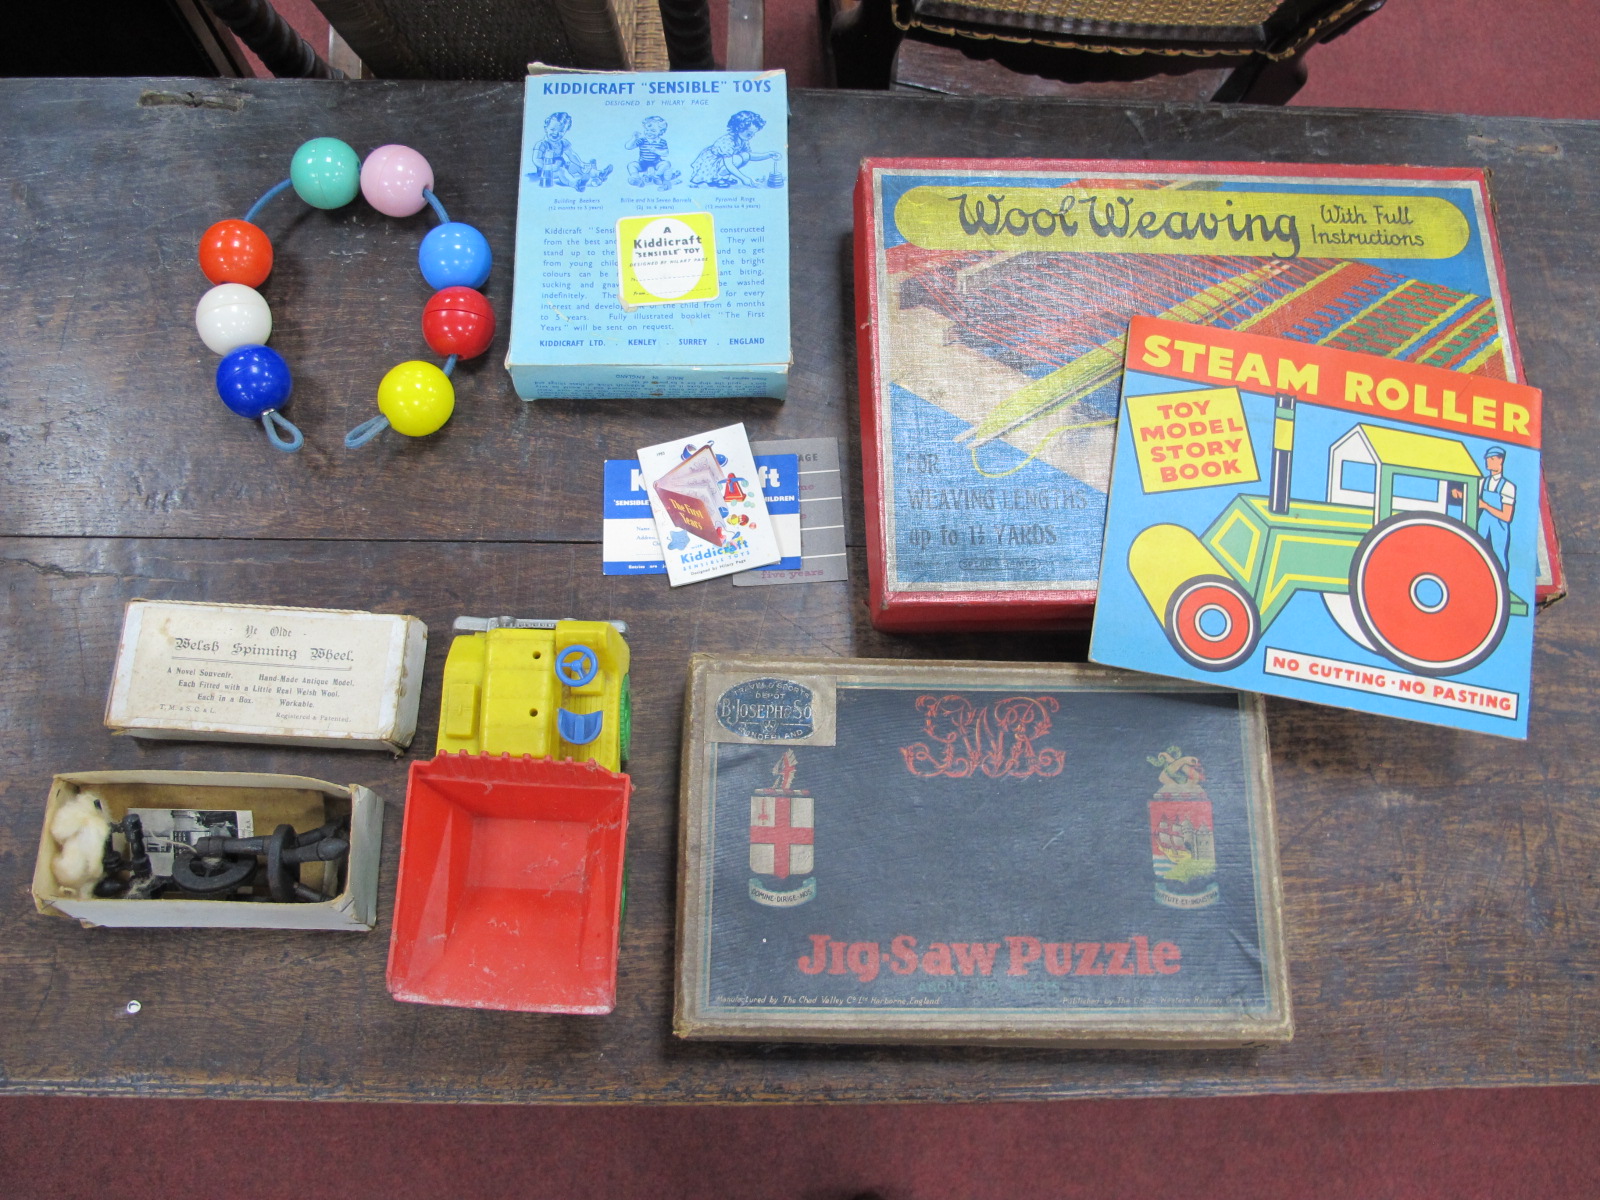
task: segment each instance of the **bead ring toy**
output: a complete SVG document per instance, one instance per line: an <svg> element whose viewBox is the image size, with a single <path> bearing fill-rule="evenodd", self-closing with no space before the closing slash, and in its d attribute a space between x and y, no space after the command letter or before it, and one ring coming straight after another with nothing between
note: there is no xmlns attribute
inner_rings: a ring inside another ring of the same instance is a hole
<svg viewBox="0 0 1600 1200"><path fill-rule="evenodd" d="M362 164L349 144L321 136L295 150L288 177L268 190L240 219L226 219L211 226L200 239L199 258L202 271L213 285L196 306L196 328L207 347L222 357L215 374L218 394L231 412L262 423L273 446L291 452L303 446L303 434L281 412L293 388L286 360L266 345L272 329L272 311L257 289L267 278L273 266L272 242L254 220L270 201L290 188L311 206L329 211L353 202L358 190L377 211L403 218L430 206L440 221L423 239L417 257L422 276L435 291L423 310L422 329L429 348L446 359L443 368L419 359L398 364L381 379L377 396L379 414L355 427L344 437L347 448L360 447L389 428L412 438L431 434L444 425L454 409L454 389L450 376L457 362L486 352L496 330L493 309L479 290L490 274L493 256L486 238L475 227L451 220L433 191L433 169L417 150L394 144L377 147Z"/></svg>

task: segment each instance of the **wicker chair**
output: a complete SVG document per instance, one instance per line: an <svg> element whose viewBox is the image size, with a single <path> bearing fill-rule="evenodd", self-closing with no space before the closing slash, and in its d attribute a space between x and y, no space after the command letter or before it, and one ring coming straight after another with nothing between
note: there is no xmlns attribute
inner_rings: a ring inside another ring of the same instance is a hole
<svg viewBox="0 0 1600 1200"><path fill-rule="evenodd" d="M958 51L969 59L994 61L1016 72L1045 75L1067 84L1114 81L1127 83L1199 72L1219 82L1207 95L1212 100L1282 103L1304 82L1302 57L1311 46L1336 36L1381 7L1385 0L862 0L834 17L830 37L838 86L884 88L894 83L893 63L903 38Z"/></svg>

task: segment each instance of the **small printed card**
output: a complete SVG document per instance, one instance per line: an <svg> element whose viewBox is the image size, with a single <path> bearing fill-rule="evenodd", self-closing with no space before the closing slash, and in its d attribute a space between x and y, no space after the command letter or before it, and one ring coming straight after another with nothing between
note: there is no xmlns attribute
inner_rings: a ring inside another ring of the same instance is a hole
<svg viewBox="0 0 1600 1200"><path fill-rule="evenodd" d="M603 575L666 574L666 565L638 460L607 460L604 465L603 532L602 537ZM802 514L798 456L794 453L754 454L757 475L777 536L781 560L735 577L735 583L752 574L798 571L802 563Z"/></svg>
<svg viewBox="0 0 1600 1200"><path fill-rule="evenodd" d="M640 467L672 587L779 562L782 557L775 528L760 486L756 466L742 423L639 450Z"/></svg>
<svg viewBox="0 0 1600 1200"><path fill-rule="evenodd" d="M1540 518L1541 396L1535 389L1488 376L1470 376L1419 363L1138 316L1131 321L1099 592L1089 657L1095 662L1479 732L1526 738L1534 615L1535 560Z"/></svg>

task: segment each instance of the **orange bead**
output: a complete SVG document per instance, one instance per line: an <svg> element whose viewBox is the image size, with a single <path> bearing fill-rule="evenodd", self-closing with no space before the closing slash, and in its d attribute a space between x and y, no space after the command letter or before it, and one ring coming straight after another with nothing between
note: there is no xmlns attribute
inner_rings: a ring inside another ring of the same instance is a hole
<svg viewBox="0 0 1600 1200"><path fill-rule="evenodd" d="M269 276L273 263L273 250L269 237L257 225L238 219L226 219L211 226L202 236L199 246L199 260L202 271L213 284L238 283L253 288L259 287Z"/></svg>

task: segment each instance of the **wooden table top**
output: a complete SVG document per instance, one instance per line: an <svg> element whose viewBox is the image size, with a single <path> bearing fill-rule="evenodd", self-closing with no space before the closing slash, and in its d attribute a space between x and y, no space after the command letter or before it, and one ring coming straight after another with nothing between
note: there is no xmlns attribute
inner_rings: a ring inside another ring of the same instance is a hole
<svg viewBox="0 0 1600 1200"><path fill-rule="evenodd" d="M293 407L308 449L284 456L217 402L191 313L205 285L193 257L198 233L275 183L301 139L335 134L360 149L399 140L427 153L452 216L482 228L501 256L487 292L508 317L522 89L513 84L0 80L0 154L8 196L0 214L0 730L0 1087L57 1093L533 1101L939 1100L1342 1090L1577 1082L1600 1076L1600 757L1595 754L1600 603L1600 434L1587 420L1600 370L1595 320L1600 124L1372 112L933 99L891 94L795 93L791 126L794 368L789 402L520 402L492 352L459 371L457 416L439 436L344 451L341 434L371 413L381 372L420 351L415 252L429 219L389 220L366 208L278 215L275 344L297 371ZM1539 617L1531 737L1526 744L1269 700L1296 1039L1271 1049L1179 1053L681 1043L670 1034L678 744L688 654L757 649L792 655L1081 659L1077 635L889 637L866 625L850 271L852 182L861 157L894 154L1406 163L1489 167L1526 373L1547 395L1547 472L1572 594ZM458 613L605 616L630 623L635 697L630 893L616 1013L604 1018L490 1013L398 1004L383 986L407 761L432 747L447 629ZM285 771L372 786L388 805L377 930L369 935L95 930L33 913L27 890L50 776L102 767ZM109 736L100 723L124 602L134 596L376 609L418 615L434 630L412 756L137 741ZM853 577L849 584L736 588L723 579L670 592L663 580L600 575L599 462L649 443L742 419L755 437L839 436L849 469Z"/></svg>

